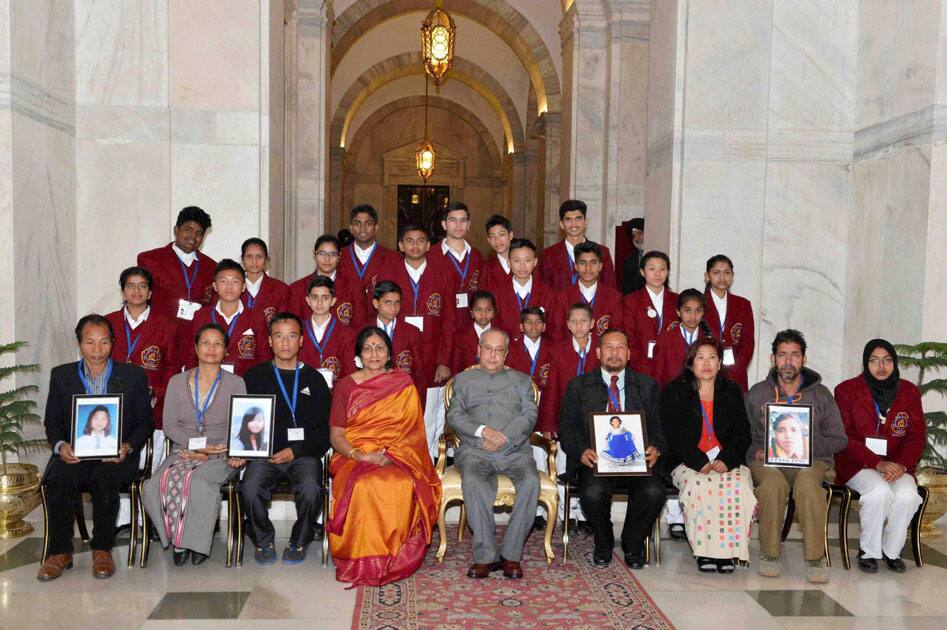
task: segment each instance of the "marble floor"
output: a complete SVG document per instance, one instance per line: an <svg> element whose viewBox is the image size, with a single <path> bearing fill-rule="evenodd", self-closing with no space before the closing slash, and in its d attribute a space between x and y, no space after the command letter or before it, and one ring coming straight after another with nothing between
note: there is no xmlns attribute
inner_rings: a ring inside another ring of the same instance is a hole
<svg viewBox="0 0 947 630"><path fill-rule="evenodd" d="M84 544L76 557L75 567L55 582L39 583L35 578L42 544L41 523L32 537L0 541L0 628L257 628L264 619L268 628L350 628L356 593L335 581L333 569L321 567L319 546L313 546L305 564L256 566L249 549L242 568L225 568L225 544L215 544L211 560L201 566L173 567L170 556L154 546L147 569L126 569L127 538L120 538L115 554L119 570L111 580L96 580L91 576L91 556ZM754 541L751 567L728 576L698 574L687 544L665 538L662 545L662 567L648 567L634 573L653 599L678 629L855 628L908 628L941 630L947 626L947 542L943 539L925 544L925 568L919 569L909 560L907 574L895 575L882 567L876 576L843 570L834 540L830 583L818 587L805 582L800 540L786 541L782 578L759 578L754 567L759 553ZM279 522L277 548L285 544L289 523Z"/></svg>

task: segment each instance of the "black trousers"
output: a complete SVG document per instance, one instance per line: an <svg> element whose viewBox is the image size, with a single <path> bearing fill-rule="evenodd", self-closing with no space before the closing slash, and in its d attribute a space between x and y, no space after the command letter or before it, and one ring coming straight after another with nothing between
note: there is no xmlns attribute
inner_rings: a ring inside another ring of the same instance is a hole
<svg viewBox="0 0 947 630"><path fill-rule="evenodd" d="M321 459L312 457L300 457L286 464L272 464L264 460L255 460L248 463L239 487L247 514L248 534L256 546L262 547L275 541L275 529L268 515L272 487L284 476L290 479L295 500L297 518L291 533L290 542L300 545L305 545L311 542L314 536L313 526L319 514L322 502L322 489L320 483L322 475Z"/></svg>
<svg viewBox="0 0 947 630"><path fill-rule="evenodd" d="M611 550L614 546L614 535L610 516L613 493L627 493L629 497L621 537L622 550L626 552L635 552L641 549L643 541L649 534L666 501L667 491L664 480L656 475L645 477L595 477L590 467L580 466L578 474L578 491L582 509L594 531L594 545L596 550Z"/></svg>
<svg viewBox="0 0 947 630"><path fill-rule="evenodd" d="M86 485L91 493L92 503L93 528L91 544L91 549L110 551L114 545L119 504L119 492L135 477L140 461L139 454L135 453L128 456L122 463L116 464L97 461L83 461L76 464L67 464L54 454L51 458L44 479L47 499L49 543L49 555L72 553L75 509L80 498L79 489Z"/></svg>

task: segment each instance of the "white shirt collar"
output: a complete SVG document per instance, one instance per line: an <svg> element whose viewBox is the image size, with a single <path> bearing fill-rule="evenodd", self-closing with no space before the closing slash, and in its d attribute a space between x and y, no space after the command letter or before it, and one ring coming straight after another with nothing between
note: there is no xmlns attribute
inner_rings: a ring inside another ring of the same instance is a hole
<svg viewBox="0 0 947 630"><path fill-rule="evenodd" d="M313 317L310 317L310 323L312 327L314 335L319 343L321 343L324 335L328 327L332 320L331 314L322 325L318 325L315 321Z"/></svg>
<svg viewBox="0 0 947 630"><path fill-rule="evenodd" d="M247 290L251 296L256 297L261 287L265 274L264 272L255 283L246 278L245 282Z"/></svg>
<svg viewBox="0 0 947 630"><path fill-rule="evenodd" d="M189 253L186 253L177 246L176 244L172 243L172 248L175 253L178 257L185 265L189 267L194 261L197 257L197 252L196 250Z"/></svg>
<svg viewBox="0 0 947 630"><path fill-rule="evenodd" d="M370 257L377 246L377 240L366 250L364 250L355 242L352 243L352 246L357 258L362 265L365 265Z"/></svg>
<svg viewBox="0 0 947 630"><path fill-rule="evenodd" d="M620 392L624 390L625 384L625 368L617 374L618 378L616 385ZM612 374L603 368L600 368L603 380L606 386L610 386Z"/></svg>
<svg viewBox="0 0 947 630"><path fill-rule="evenodd" d="M220 301L218 300L215 306L216 312L223 318L227 325L229 325L234 317L240 314L244 311L244 307L242 301L238 301L238 307L236 312L232 315L228 317L222 311L220 305Z"/></svg>
<svg viewBox="0 0 947 630"><path fill-rule="evenodd" d="M150 312L150 306L147 306L137 319L132 318L126 306L123 309L124 317L130 328L134 330L141 324L147 320Z"/></svg>
<svg viewBox="0 0 947 630"><path fill-rule="evenodd" d="M412 281L416 283L420 282L422 276L425 270L427 265L426 260L416 269L413 267L405 260L404 264L407 272Z"/></svg>
<svg viewBox="0 0 947 630"><path fill-rule="evenodd" d="M573 335L571 338L573 348L576 354L580 354L582 351L576 338ZM591 349L591 333L587 341L585 349L586 355Z"/></svg>
<svg viewBox="0 0 947 630"><path fill-rule="evenodd" d="M587 302L591 303L595 296L597 289L597 282L587 289L580 281L577 284L579 287L580 292Z"/></svg>
<svg viewBox="0 0 947 630"><path fill-rule="evenodd" d="M523 340L526 349L531 359L535 358L540 349L541 341L541 337L534 342L524 335Z"/></svg>
<svg viewBox="0 0 947 630"><path fill-rule="evenodd" d="M531 275L529 279L525 285L520 285L518 281L515 278L511 277L510 281L512 282L514 291L521 299L525 299L527 294L531 293L532 283L533 279Z"/></svg>
<svg viewBox="0 0 947 630"><path fill-rule="evenodd" d="M574 263L575 259L574 251L575 245L571 244L568 239L564 239L564 243L569 257ZM582 242L586 242L584 238Z"/></svg>
<svg viewBox="0 0 947 630"><path fill-rule="evenodd" d="M509 262L507 258L501 255L497 254L497 259L498 257L499 262L505 273L510 274L511 272Z"/></svg>
<svg viewBox="0 0 947 630"><path fill-rule="evenodd" d="M471 250L470 244L464 239L464 250L463 254L459 254L447 245L447 238L441 241L441 249L443 254L447 255L449 251L460 263L463 259L467 256Z"/></svg>
<svg viewBox="0 0 947 630"><path fill-rule="evenodd" d="M488 324L486 327L482 328L475 322L473 323L475 331L478 337L478 339L481 338L483 333L491 329L491 324Z"/></svg>
<svg viewBox="0 0 947 630"><path fill-rule="evenodd" d="M651 301L653 306L658 313L661 314L663 310L663 303L665 292L663 287L657 294L653 293L650 288L646 284L646 290L649 297Z"/></svg>
<svg viewBox="0 0 947 630"><path fill-rule="evenodd" d="M376 327L380 328L386 332L390 336L393 331L394 331L397 321L396 319L386 326L380 318L376 318Z"/></svg>
<svg viewBox="0 0 947 630"><path fill-rule="evenodd" d="M721 323L726 322L727 306L727 300L729 292L726 293L723 298L719 298L715 292L711 289L710 293L718 313Z"/></svg>

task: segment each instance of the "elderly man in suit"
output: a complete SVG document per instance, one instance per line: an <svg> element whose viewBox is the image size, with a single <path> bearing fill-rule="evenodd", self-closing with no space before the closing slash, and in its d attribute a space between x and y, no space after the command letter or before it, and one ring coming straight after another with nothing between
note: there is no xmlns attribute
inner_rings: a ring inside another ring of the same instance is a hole
<svg viewBox="0 0 947 630"><path fill-rule="evenodd" d="M520 564L524 543L532 525L540 489L539 478L530 447L530 435L534 430L537 418L537 407L528 375L506 367L505 362L509 348L509 337L502 330L490 329L481 335L479 347L479 369L464 372L455 377L452 398L447 413L447 423L459 435L461 443L454 458L462 476L462 488L469 522L473 531L474 564L468 570L468 578L486 578L491 572L501 570L508 579L522 578L523 574ZM497 474L510 476L516 495L511 517L505 534L501 551L497 543L493 507L498 488Z"/></svg>

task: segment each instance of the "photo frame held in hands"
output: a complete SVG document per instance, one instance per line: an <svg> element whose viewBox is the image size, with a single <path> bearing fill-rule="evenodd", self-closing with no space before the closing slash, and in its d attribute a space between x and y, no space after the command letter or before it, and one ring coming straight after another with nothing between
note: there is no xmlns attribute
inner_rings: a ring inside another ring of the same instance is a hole
<svg viewBox="0 0 947 630"><path fill-rule="evenodd" d="M272 456L275 419L275 395L231 395L228 434L228 456L243 459L267 459Z"/></svg>
<svg viewBox="0 0 947 630"><path fill-rule="evenodd" d="M82 460L110 459L119 457L122 441L123 394L91 395L73 395L70 444L76 457Z"/></svg>
<svg viewBox="0 0 947 630"><path fill-rule="evenodd" d="M589 413L589 425L591 440L591 447L599 458L593 472L595 476L650 476L652 472L646 460L645 451L647 444L647 429L643 412Z"/></svg>
<svg viewBox="0 0 947 630"><path fill-rule="evenodd" d="M812 405L792 405L772 403L766 405L764 455L764 465L771 467L783 467L806 468L812 466Z"/></svg>

